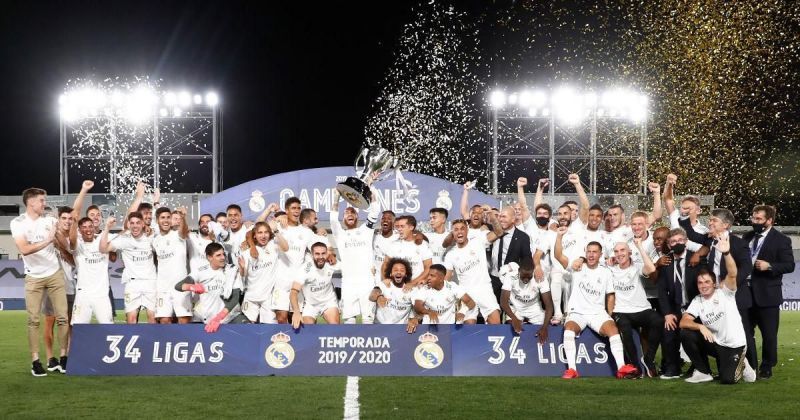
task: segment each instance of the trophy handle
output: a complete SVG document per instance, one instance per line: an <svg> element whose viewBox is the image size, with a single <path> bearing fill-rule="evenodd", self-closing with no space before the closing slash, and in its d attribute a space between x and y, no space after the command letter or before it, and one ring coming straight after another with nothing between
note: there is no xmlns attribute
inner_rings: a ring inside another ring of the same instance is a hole
<svg viewBox="0 0 800 420"><path fill-rule="evenodd" d="M369 153L369 148L364 147L356 158L354 164L354 168L356 173L359 177L363 175L363 173L366 169L367 161L367 157ZM359 163L363 161L363 162L360 166Z"/></svg>

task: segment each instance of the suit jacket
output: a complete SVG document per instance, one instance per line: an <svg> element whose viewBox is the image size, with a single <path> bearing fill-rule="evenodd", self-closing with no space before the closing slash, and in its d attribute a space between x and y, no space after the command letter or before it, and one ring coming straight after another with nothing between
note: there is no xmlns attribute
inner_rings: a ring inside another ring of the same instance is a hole
<svg viewBox="0 0 800 420"><path fill-rule="evenodd" d="M530 245L530 236L520 229L516 228L515 229L510 239L511 241L509 245L507 253L503 257L503 265L512 262L519 263L524 259L528 259L532 260L532 257ZM499 238L494 242L493 246L500 246L500 240ZM510 240L507 234L503 237L503 241Z"/></svg>
<svg viewBox="0 0 800 420"><path fill-rule="evenodd" d="M684 257L686 261L683 279L686 290L687 300L681 305L678 304L678 298L683 296L677 294L682 292L674 287L675 263L659 268L658 275L657 285L659 293L659 307L662 315L666 315L670 314L675 315L680 319L682 312L682 306L687 306L699 293L697 285L697 274L701 266L690 267L688 262L694 252L686 250Z"/></svg>
<svg viewBox="0 0 800 420"><path fill-rule="evenodd" d="M737 269L737 285L736 298L737 306L740 311L750 308L752 305L752 294L747 281L752 271L752 262L747 241L731 233L729 234L730 242L730 254L734 258ZM697 233L693 228L688 219L680 221L681 227L685 229L689 240L702 244L708 247L710 251L707 257L706 266L709 271L713 272L714 263L717 250L712 244L713 240L705 235ZM720 261L720 274L717 282L723 281L727 274L727 270L723 258Z"/></svg>
<svg viewBox="0 0 800 420"><path fill-rule="evenodd" d="M753 269L750 282L754 305L760 307L778 306L783 303L782 288L782 278L783 274L794 272L795 265L790 238L777 230L773 226L765 236L761 238L761 245L757 258L768 262L771 266L770 270L764 271ZM743 239L750 249L750 244L755 234L752 230L743 235Z"/></svg>

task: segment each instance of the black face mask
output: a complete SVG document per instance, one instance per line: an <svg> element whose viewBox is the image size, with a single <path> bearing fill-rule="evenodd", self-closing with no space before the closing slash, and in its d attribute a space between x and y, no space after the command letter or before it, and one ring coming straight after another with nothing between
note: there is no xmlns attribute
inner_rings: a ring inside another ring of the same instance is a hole
<svg viewBox="0 0 800 420"><path fill-rule="evenodd" d="M765 225L762 223L752 223L751 225L755 234L761 234L765 229Z"/></svg>
<svg viewBox="0 0 800 420"><path fill-rule="evenodd" d="M686 248L686 245L681 243L678 243L671 247L673 254L678 255L682 255Z"/></svg>
<svg viewBox="0 0 800 420"><path fill-rule="evenodd" d="M550 219L547 217L536 217L536 221L537 225L543 227L547 225Z"/></svg>

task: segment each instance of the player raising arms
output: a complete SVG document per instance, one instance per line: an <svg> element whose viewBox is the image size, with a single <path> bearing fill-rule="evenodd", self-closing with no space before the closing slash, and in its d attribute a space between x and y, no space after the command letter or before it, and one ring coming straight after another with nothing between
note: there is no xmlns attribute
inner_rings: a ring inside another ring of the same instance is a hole
<svg viewBox="0 0 800 420"><path fill-rule="evenodd" d="M298 280L294 281L291 291L290 298L293 313L292 320L293 327L297 329L302 324L315 324L316 318L322 315L327 324L339 324L339 311L338 304L332 281L332 276L337 267L328 265L328 247L324 243L316 242L311 246L313 261L305 262L298 274ZM306 301L301 312L298 296L301 290Z"/></svg>
<svg viewBox="0 0 800 420"><path fill-rule="evenodd" d="M578 378L579 374L576 369L576 352L575 337L587 326L598 334L608 337L611 351L618 368L617 373L617 378L631 378L638 372L634 366L624 364L624 354L622 342L616 325L605 307L614 308L614 289L611 271L606 267L599 265L602 254L602 245L596 242L590 242L585 248L585 263L580 271L575 271L569 264L568 260L563 251L562 239L567 230L567 226L560 226L557 231L554 256L557 262L571 273L572 291L567 304L567 315L564 330L564 347L568 363L568 368L561 378L568 379Z"/></svg>
<svg viewBox="0 0 800 420"><path fill-rule="evenodd" d="M93 313L99 324L113 324L112 310L108 295L109 280L108 271L108 253L101 248L101 241L95 240L95 231L92 219L85 217L72 226L70 233L70 243L77 269L76 295L74 304L72 324L89 324ZM114 223L114 219L110 218L103 233L103 237L107 236L108 231ZM80 237L77 236L80 229Z"/></svg>
<svg viewBox="0 0 800 420"><path fill-rule="evenodd" d="M267 222L257 222L252 230L248 233L246 243L242 245L244 252L240 255L239 267L240 273L245 280L246 291L242 305L243 314L252 322L269 323L275 323L275 316L271 306L275 280L274 272L279 254L288 251L288 243L280 234L275 235Z"/></svg>

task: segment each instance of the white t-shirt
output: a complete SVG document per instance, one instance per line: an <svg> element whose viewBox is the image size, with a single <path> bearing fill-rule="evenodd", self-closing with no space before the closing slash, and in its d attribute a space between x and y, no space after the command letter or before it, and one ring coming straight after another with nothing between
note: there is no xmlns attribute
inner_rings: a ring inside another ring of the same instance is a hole
<svg viewBox="0 0 800 420"><path fill-rule="evenodd" d="M606 241L603 245L603 255L607 257L613 257L613 249L616 243L622 242L632 244L634 235L632 229L627 225L622 225L612 231L606 234Z"/></svg>
<svg viewBox="0 0 800 420"><path fill-rule="evenodd" d="M526 228L525 232L529 235L530 239L532 256L538 250L542 250L543 254L541 261L542 268L545 272L549 272L552 267L552 250L550 250L550 244L554 244L556 233L548 229L540 229L533 218L530 216L524 225Z"/></svg>
<svg viewBox="0 0 800 420"><path fill-rule="evenodd" d="M372 244L373 250L375 277L376 282L380 282L383 278L383 274L381 271L386 254L392 243L398 240L398 236L393 233L388 237L384 237L378 230L374 235Z"/></svg>
<svg viewBox="0 0 800 420"><path fill-rule="evenodd" d="M342 274L342 280L344 283L357 282L369 285L374 283L374 278L372 274L372 266L370 263L373 259L373 240L374 230L368 227L365 223L351 229L344 229L338 219L338 212L331 212L330 216L332 231L337 247L337 255L340 262Z"/></svg>
<svg viewBox="0 0 800 420"><path fill-rule="evenodd" d="M77 268L78 274L76 288L76 293L89 297L102 297L108 295L109 283L109 258L107 253L101 253L99 249L99 239L95 239L90 242L84 242L80 236L77 241L76 249L73 253Z"/></svg>
<svg viewBox="0 0 800 420"><path fill-rule="evenodd" d="M379 324L403 324L407 322L411 313L413 306L413 291L406 291L401 287L397 287L393 284L386 286L383 282L379 282L377 287L380 288L381 292L388 301L386 307L382 308L376 304L376 322Z"/></svg>
<svg viewBox="0 0 800 420"><path fill-rule="evenodd" d="M39 243L53 236L56 229L57 220L49 216L41 216L34 220L29 217L26 212L11 221L10 226L11 233L13 238L22 238L29 244ZM36 278L42 278L47 277L55 273L60 267L56 248L52 242L44 248L34 253L22 256L26 275Z"/></svg>
<svg viewBox="0 0 800 420"><path fill-rule="evenodd" d="M125 232L111 239L110 243L112 250L119 250L125 267L122 276L122 282L125 283L133 279L138 280L156 280L157 277L156 268L153 258L153 244L154 237L141 234L138 238L134 238L129 232ZM177 282L184 278L174 279L173 286Z"/></svg>
<svg viewBox="0 0 800 420"><path fill-rule="evenodd" d="M562 254L568 258L568 268L574 260L584 255L586 245L584 231L579 227L573 229L571 224L571 228L567 230L562 237ZM555 272L564 272L566 271L559 262L555 260L555 242L558 234L551 236L547 243L542 242L543 247L539 248L543 253L552 255L552 270Z"/></svg>
<svg viewBox="0 0 800 420"><path fill-rule="evenodd" d="M445 231L446 232L441 233L431 232L426 232L425 234L428 239L428 244L432 254L432 264L442 264L444 260L446 250L443 246L443 242L449 233Z"/></svg>
<svg viewBox="0 0 800 420"><path fill-rule="evenodd" d="M212 240L202 236L199 232L190 232L187 238L187 245L189 256L189 261L190 271L195 271L202 265L208 264L208 260L205 253L205 250L208 245L213 242Z"/></svg>
<svg viewBox="0 0 800 420"><path fill-rule="evenodd" d="M179 232L170 230L167 234L156 236L153 240L153 248L156 254L158 260L157 277L157 290L161 292L166 292L174 289L175 284L179 281L183 280L188 274L187 267L187 249L186 240L180 237Z"/></svg>
<svg viewBox="0 0 800 420"><path fill-rule="evenodd" d="M622 269L617 266L610 267L613 277L613 283L615 294L615 303L614 312L619 313L635 313L651 309L643 284L644 280L641 273L642 268L635 265L630 265L627 269Z"/></svg>
<svg viewBox="0 0 800 420"><path fill-rule="evenodd" d="M548 281L537 282L532 279L526 283L522 282L519 275L519 264L512 262L501 267L499 276L502 283L501 290L505 290L510 292L510 302L516 313L520 314L528 318L536 318L544 316L544 310L542 309L541 294L550 292Z"/></svg>
<svg viewBox="0 0 800 420"><path fill-rule="evenodd" d="M336 301L336 296L332 282L332 278L335 268L326 263L322 269L317 268L313 262L305 262L302 267L299 279L295 282L302 285L302 290L306 305L323 305L332 301Z"/></svg>
<svg viewBox="0 0 800 420"><path fill-rule="evenodd" d="M245 261L246 279L245 283L246 293L246 298L251 301L265 301L271 298L276 279L274 275L280 251L275 241L271 240L263 247L256 245L258 257L254 259L251 255L249 250L242 251L242 255Z"/></svg>
<svg viewBox="0 0 800 420"><path fill-rule="evenodd" d="M426 309L434 311L438 314L438 324L455 324L456 305L466 292L458 285L452 282L445 282L441 290L437 290L429 286L425 286L416 290L413 294L413 299L424 303ZM423 318L423 323L430 323L427 315Z"/></svg>
<svg viewBox="0 0 800 420"><path fill-rule="evenodd" d="M288 250L279 254L278 262L276 266L275 275L279 282L285 279L290 280L285 286L287 291L291 286L291 282L293 277L299 274L298 271L301 267L304 261L306 252L310 245L312 245L312 240L316 235L304 226L299 225L280 229L281 234L287 242L288 246Z"/></svg>
<svg viewBox="0 0 800 420"><path fill-rule="evenodd" d="M230 264L218 270L214 270L207 264L192 272L189 276L193 279L195 283L203 284L206 292L198 295L193 294L194 305L193 312L196 317L203 320L204 323L218 314L225 306L224 300L230 298L233 290L237 288L241 290L242 286L241 278L238 273L238 269ZM226 318L231 318L231 315L240 312L238 303Z"/></svg>
<svg viewBox="0 0 800 420"><path fill-rule="evenodd" d="M418 245L412 240L410 241L403 240L398 238L396 241L392 242L386 252L386 257L391 258L400 258L404 259L410 263L412 268L412 279L415 279L424 272L424 261L432 258L432 253L426 242Z"/></svg>
<svg viewBox="0 0 800 420"><path fill-rule="evenodd" d="M467 237L470 242L477 238L482 238L488 249L489 243L488 238L489 230L475 229L470 227L468 230Z"/></svg>
<svg viewBox="0 0 800 420"><path fill-rule="evenodd" d="M468 292L477 286L482 285L491 285L491 279L489 275L484 243L480 241L480 237L474 241L470 241L462 247L457 244L447 253L444 264L447 269L453 271L458 277L458 282L461 287Z"/></svg>
<svg viewBox="0 0 800 420"><path fill-rule="evenodd" d="M746 338L741 319L736 303L735 293L722 284L720 288L716 289L711 297L707 299L700 295L696 296L691 302L686 312L701 320L704 325L712 332L716 343L729 348L737 348L746 345Z"/></svg>
<svg viewBox="0 0 800 420"><path fill-rule="evenodd" d="M600 265L591 270L585 263L579 271L575 271L570 268L568 271L571 275L572 288L568 303L568 313L576 313L584 315L596 315L606 312L606 295L614 292L614 287L612 273L608 268Z"/></svg>

